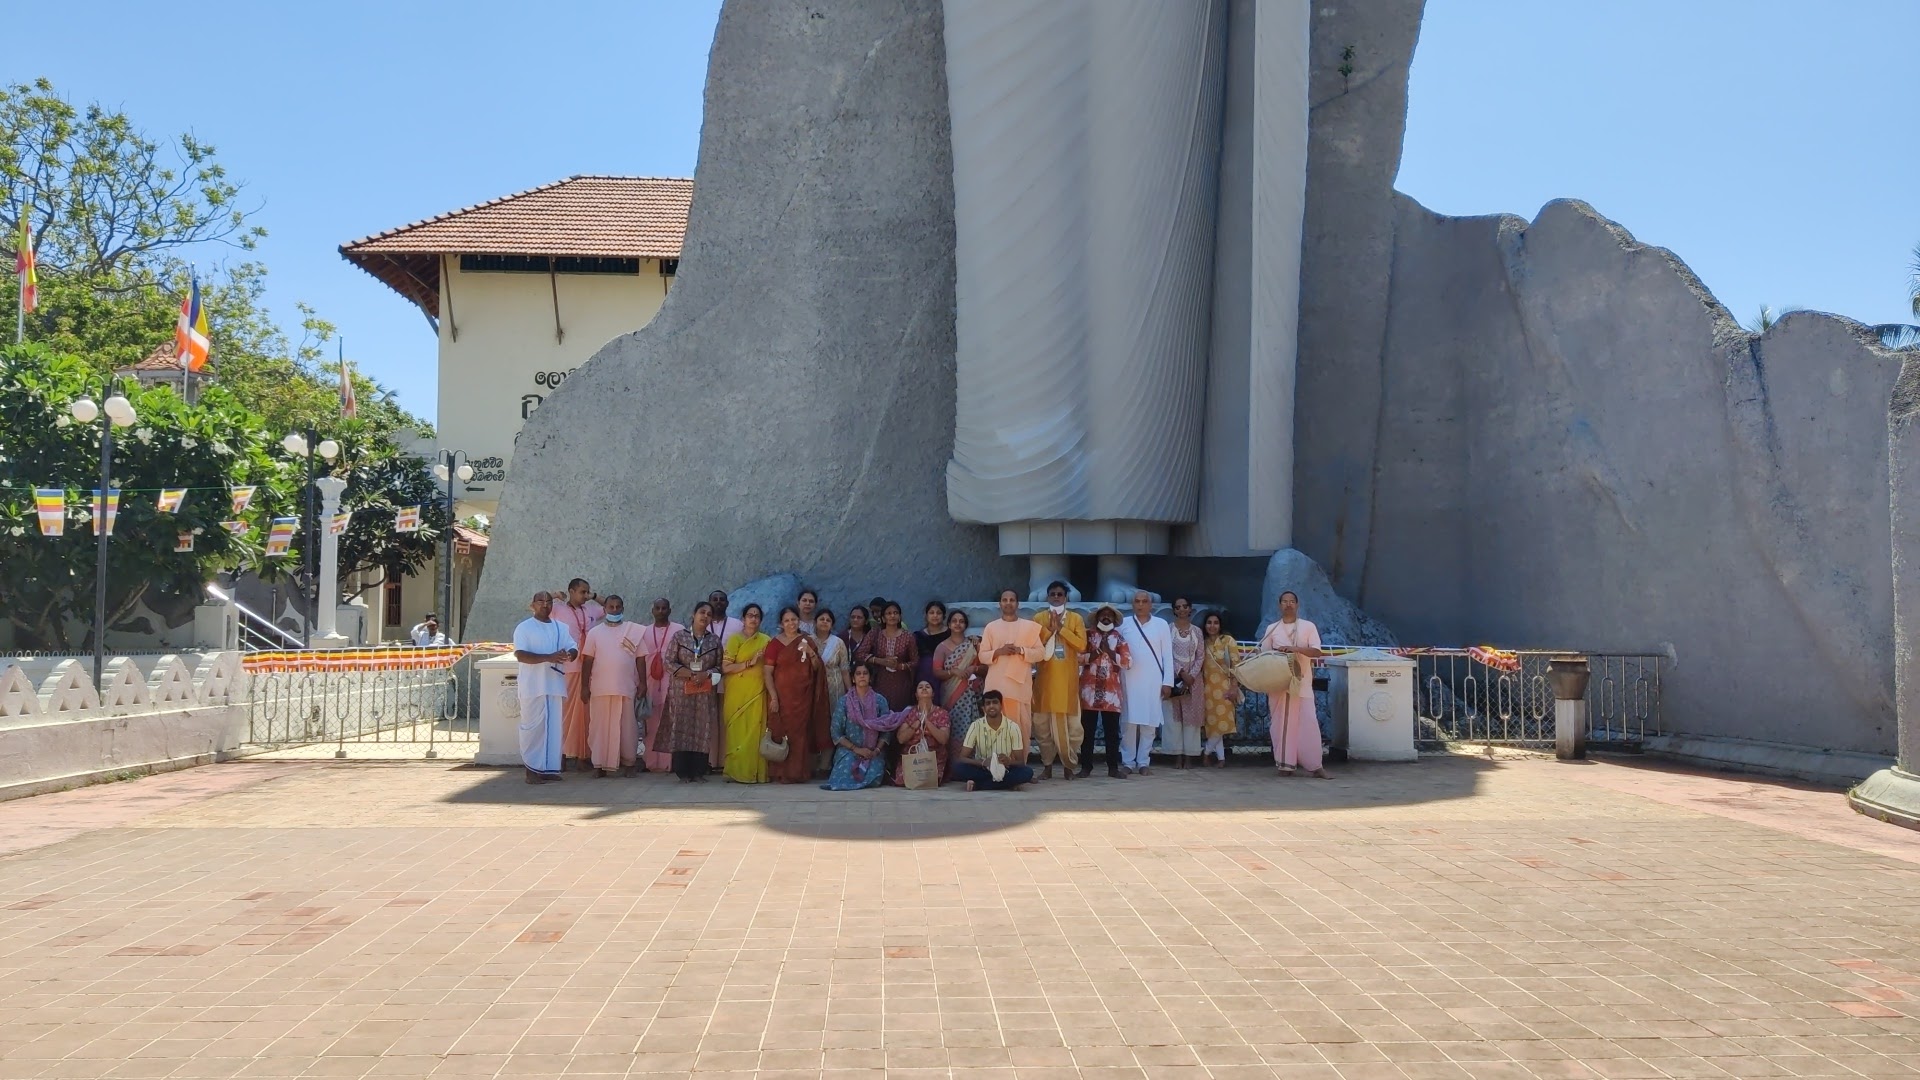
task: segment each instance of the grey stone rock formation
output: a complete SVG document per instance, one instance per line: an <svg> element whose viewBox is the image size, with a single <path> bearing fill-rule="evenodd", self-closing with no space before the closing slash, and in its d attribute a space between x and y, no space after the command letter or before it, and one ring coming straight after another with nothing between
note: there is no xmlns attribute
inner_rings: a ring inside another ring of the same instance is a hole
<svg viewBox="0 0 1920 1080"><path fill-rule="evenodd" d="M997 555L991 529L956 525L946 516L944 470L951 451L954 386L952 186L939 0L851 0L801 5L762 0L727 0L710 57L696 191L679 278L663 309L646 329L611 342L542 405L521 433L468 636L506 634L535 588L577 574L628 596L670 595L680 613L712 587L796 569L812 584L842 595L879 591L917 605L924 597L983 595L1021 571Z"/></svg>
<svg viewBox="0 0 1920 1080"><path fill-rule="evenodd" d="M1892 588L1894 616L1893 663L1898 719L1897 758L1895 765L1871 775L1849 793L1850 803L1864 814L1920 829L1920 649L1920 502L1920 356L1908 354L1898 377L1888 413L1887 437L1889 461Z"/></svg>
<svg viewBox="0 0 1920 1080"><path fill-rule="evenodd" d="M1261 591L1261 633L1278 617L1278 600L1283 591L1292 591L1300 598L1300 616L1313 622L1320 632L1324 644L1396 646L1398 640L1388 625L1371 615L1337 592L1324 569L1310 558L1295 549L1283 549L1271 557Z"/></svg>
<svg viewBox="0 0 1920 1080"><path fill-rule="evenodd" d="M1295 386L1293 546L1316 557L1342 591L1352 596L1352 571L1370 511L1371 450L1384 419L1376 407L1384 373L1381 359L1393 259L1398 196L1392 187L1399 168L1405 124L1409 73L1424 6L1422 0L1342 0L1314 5L1311 39L1309 151L1301 272L1298 359Z"/></svg>
<svg viewBox="0 0 1920 1080"><path fill-rule="evenodd" d="M1300 414L1362 422L1366 440L1336 438L1317 417L1324 439L1301 438L1295 483L1299 546L1331 568L1335 587L1413 641L1627 651L1672 649L1661 708L1671 730L1887 754L1895 739L1885 406L1900 364L1863 325L1810 313L1788 315L1762 339L1745 332L1672 253L1642 244L1580 202L1552 202L1531 225L1516 217L1445 218L1401 197L1396 218L1386 318L1374 353L1328 358Z"/></svg>
<svg viewBox="0 0 1920 1080"><path fill-rule="evenodd" d="M777 630L779 612L783 608L794 604L803 585L799 577L789 572L765 576L729 590L729 615L739 616L749 603L759 604L764 614L764 628L770 634ZM679 613L682 622L690 611Z"/></svg>

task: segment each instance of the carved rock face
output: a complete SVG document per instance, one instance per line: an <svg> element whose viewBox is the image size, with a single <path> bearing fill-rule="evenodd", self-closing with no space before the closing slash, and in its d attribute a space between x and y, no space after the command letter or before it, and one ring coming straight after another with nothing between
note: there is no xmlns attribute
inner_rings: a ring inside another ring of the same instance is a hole
<svg viewBox="0 0 1920 1080"><path fill-rule="evenodd" d="M914 610L925 597L987 595L1016 570L997 556L991 530L954 524L946 513L943 473L952 448L954 389L952 186L939 0L850 0L796 6L767 0L730 0L723 9L710 61L697 183L680 273L663 309L644 330L612 341L546 398L520 434L468 636L501 636L518 620L532 591L578 574L629 598L669 595L682 619L696 597L771 573L793 572L833 596L896 596Z"/></svg>

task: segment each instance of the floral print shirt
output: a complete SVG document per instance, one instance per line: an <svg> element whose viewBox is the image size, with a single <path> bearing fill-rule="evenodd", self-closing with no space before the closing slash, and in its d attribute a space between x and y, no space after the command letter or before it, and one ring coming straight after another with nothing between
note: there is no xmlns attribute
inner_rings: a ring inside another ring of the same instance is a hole
<svg viewBox="0 0 1920 1080"><path fill-rule="evenodd" d="M1121 712L1123 702L1123 672L1131 663L1130 649L1117 629L1103 632L1095 628L1088 631L1088 648L1082 655L1082 666L1080 678L1080 697L1083 710L1101 712Z"/></svg>

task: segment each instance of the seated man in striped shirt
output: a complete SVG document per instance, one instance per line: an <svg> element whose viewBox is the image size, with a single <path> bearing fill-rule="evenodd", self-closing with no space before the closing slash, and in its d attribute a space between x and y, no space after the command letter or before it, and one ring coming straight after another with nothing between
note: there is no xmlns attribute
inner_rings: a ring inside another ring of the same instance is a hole
<svg viewBox="0 0 1920 1080"><path fill-rule="evenodd" d="M1003 715L1003 696L999 690L989 690L982 697L983 715L970 726L958 751L958 758L952 768L954 778L966 781L966 790L1019 790L1033 778L1033 771L1025 762L1028 755L1027 739L1019 727ZM1003 769L1001 777L994 779L993 765L997 762Z"/></svg>

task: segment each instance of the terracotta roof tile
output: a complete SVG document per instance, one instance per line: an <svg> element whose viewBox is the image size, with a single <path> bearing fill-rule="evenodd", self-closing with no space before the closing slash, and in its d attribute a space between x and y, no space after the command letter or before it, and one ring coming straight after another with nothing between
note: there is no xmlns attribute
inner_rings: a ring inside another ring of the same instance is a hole
<svg viewBox="0 0 1920 1080"><path fill-rule="evenodd" d="M379 233L340 246L342 256L419 306L431 320L439 316L441 256L468 254L607 257L678 260L684 238L694 183L690 179L579 175Z"/></svg>
<svg viewBox="0 0 1920 1080"><path fill-rule="evenodd" d="M522 254L672 259L680 256L694 184L690 179L580 175L349 242L340 251L351 258L355 253Z"/></svg>

